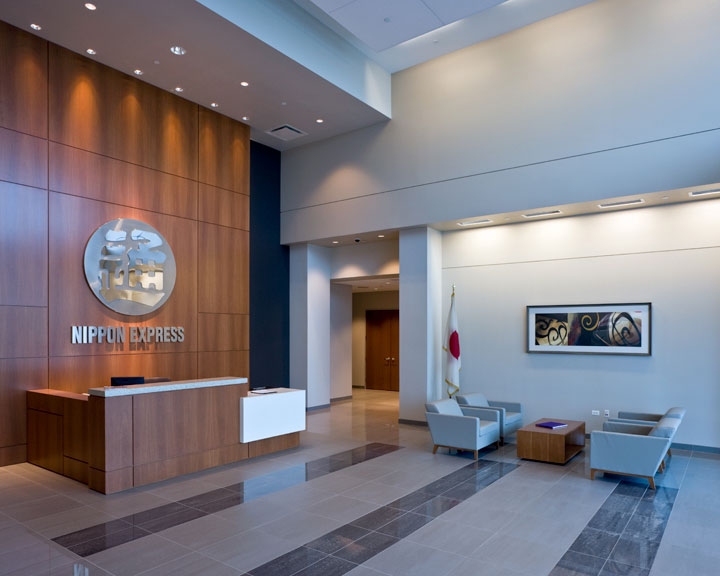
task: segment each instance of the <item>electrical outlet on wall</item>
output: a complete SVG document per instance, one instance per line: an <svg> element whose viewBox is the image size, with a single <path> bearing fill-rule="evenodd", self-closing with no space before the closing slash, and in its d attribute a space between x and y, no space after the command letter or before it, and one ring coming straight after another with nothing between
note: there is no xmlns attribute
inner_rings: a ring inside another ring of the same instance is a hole
<svg viewBox="0 0 720 576"><path fill-rule="evenodd" d="M604 416L606 417L610 417L610 410L606 409L605 411L604 409Z"/></svg>
<svg viewBox="0 0 720 576"><path fill-rule="evenodd" d="M592 415L594 416L598 416L600 415L600 411L598 410L592 410Z"/></svg>

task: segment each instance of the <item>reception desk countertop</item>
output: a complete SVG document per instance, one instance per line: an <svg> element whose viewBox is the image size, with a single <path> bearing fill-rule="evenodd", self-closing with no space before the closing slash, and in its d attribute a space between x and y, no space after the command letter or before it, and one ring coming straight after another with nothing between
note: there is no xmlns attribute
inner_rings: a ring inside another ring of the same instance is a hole
<svg viewBox="0 0 720 576"><path fill-rule="evenodd" d="M100 388L92 388L88 390L91 396L109 397L126 396L170 391L244 384L248 382L248 378L226 378L216 378L181 381L176 381L125 386L108 386Z"/></svg>

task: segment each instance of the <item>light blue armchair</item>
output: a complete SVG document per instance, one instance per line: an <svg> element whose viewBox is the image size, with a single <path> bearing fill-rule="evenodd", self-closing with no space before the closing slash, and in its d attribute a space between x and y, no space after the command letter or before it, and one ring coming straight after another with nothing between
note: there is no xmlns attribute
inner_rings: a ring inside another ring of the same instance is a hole
<svg viewBox="0 0 720 576"><path fill-rule="evenodd" d="M641 477L647 479L651 489L655 489L654 477L657 472L664 470L664 456L668 451L675 433L680 423L680 418L663 418L654 426L624 422L604 422L603 431L592 431L591 436L591 480L599 472Z"/></svg>
<svg viewBox="0 0 720 576"><path fill-rule="evenodd" d="M477 392L466 394L457 394L455 397L461 406L466 407L490 408L498 411L500 415L500 443L504 445L504 440L523 426L523 409L522 404L515 402L493 401L488 401L482 393Z"/></svg>
<svg viewBox="0 0 720 576"><path fill-rule="evenodd" d="M618 418L611 418L606 421L610 422L634 424L654 426L664 418L674 419L678 420L677 425L673 427L673 433L671 437L671 447L674 437L674 433L684 417L686 413L686 409L681 407L672 407L664 414L647 413L626 411L618 411ZM667 455L671 457L671 448L668 448Z"/></svg>
<svg viewBox="0 0 720 576"><path fill-rule="evenodd" d="M499 447L500 416L497 410L468 407L460 407L454 399L447 399L426 404L426 417L434 445L433 451L434 455L439 447L453 449L473 451L476 460L478 457L478 451L494 443Z"/></svg>

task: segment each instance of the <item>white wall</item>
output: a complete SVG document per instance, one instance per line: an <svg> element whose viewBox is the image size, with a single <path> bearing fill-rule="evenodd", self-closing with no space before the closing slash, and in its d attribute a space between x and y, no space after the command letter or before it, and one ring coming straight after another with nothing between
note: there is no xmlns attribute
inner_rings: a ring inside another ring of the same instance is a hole
<svg viewBox="0 0 720 576"><path fill-rule="evenodd" d="M383 241L332 247L332 268L331 275L333 279L353 278L394 274L399 274L398 241Z"/></svg>
<svg viewBox="0 0 720 576"><path fill-rule="evenodd" d="M482 391L491 399L519 400L525 404L527 423L542 416L586 420L590 428L600 428L603 418L591 417L591 409L610 409L613 415L621 409L661 412L676 404L689 409L676 437L676 442L720 447L720 353L720 199L573 218L448 233L443 236L443 318L447 314L451 284L457 283L456 302L459 322L463 368L460 381L463 392ZM525 306L532 305L642 302L652 302L652 353L651 357L530 354L525 353L526 324Z"/></svg>
<svg viewBox="0 0 720 576"><path fill-rule="evenodd" d="M353 323L352 313L353 307L353 295L351 286L331 284L330 291L330 342L331 346L330 359L330 399L336 399L345 398L352 395Z"/></svg>
<svg viewBox="0 0 720 576"><path fill-rule="evenodd" d="M376 292L355 293L352 297L352 387L366 387L366 311L371 310L399 310L399 291L380 291Z"/></svg>
<svg viewBox="0 0 720 576"><path fill-rule="evenodd" d="M713 74L720 46L717 24L720 19L720 3L715 0L599 0L516 31L447 55L393 75L393 121L282 153L282 242L288 243L364 231L417 226L454 219L684 187L720 181L720 76Z"/></svg>

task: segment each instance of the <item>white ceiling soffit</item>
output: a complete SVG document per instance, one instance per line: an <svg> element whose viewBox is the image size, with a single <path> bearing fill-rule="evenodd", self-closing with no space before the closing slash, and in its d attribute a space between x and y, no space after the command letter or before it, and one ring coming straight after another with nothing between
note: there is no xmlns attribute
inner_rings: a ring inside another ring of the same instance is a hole
<svg viewBox="0 0 720 576"><path fill-rule="evenodd" d="M171 92L177 85L183 88L182 97L209 108L212 102L219 103L218 112L251 125L253 140L283 150L355 130L387 119L387 115L350 93L348 89L327 79L194 0L94 0L97 10L89 11L81 0L0 0L0 19L85 56L89 47L97 52L91 58L132 76L135 69L143 70L142 80ZM265 132L284 124L290 125L308 134L291 142L281 140ZM296 26L297 22L283 17L271 24L281 31ZM230 3L247 7L260 2L274 5L274 0L244 0ZM364 56L328 29L329 34L365 61ZM171 54L170 46L181 45L187 52L182 56ZM315 20L289 1L285 3L311 21ZM32 23L38 23L43 29L35 33L28 26ZM387 99L389 103L389 74L387 78ZM319 118L325 120L321 125L315 121Z"/></svg>
<svg viewBox="0 0 720 576"><path fill-rule="evenodd" d="M512 31L560 13L587 4L594 0L356 0L294 0L302 7L389 71L393 73Z"/></svg>

